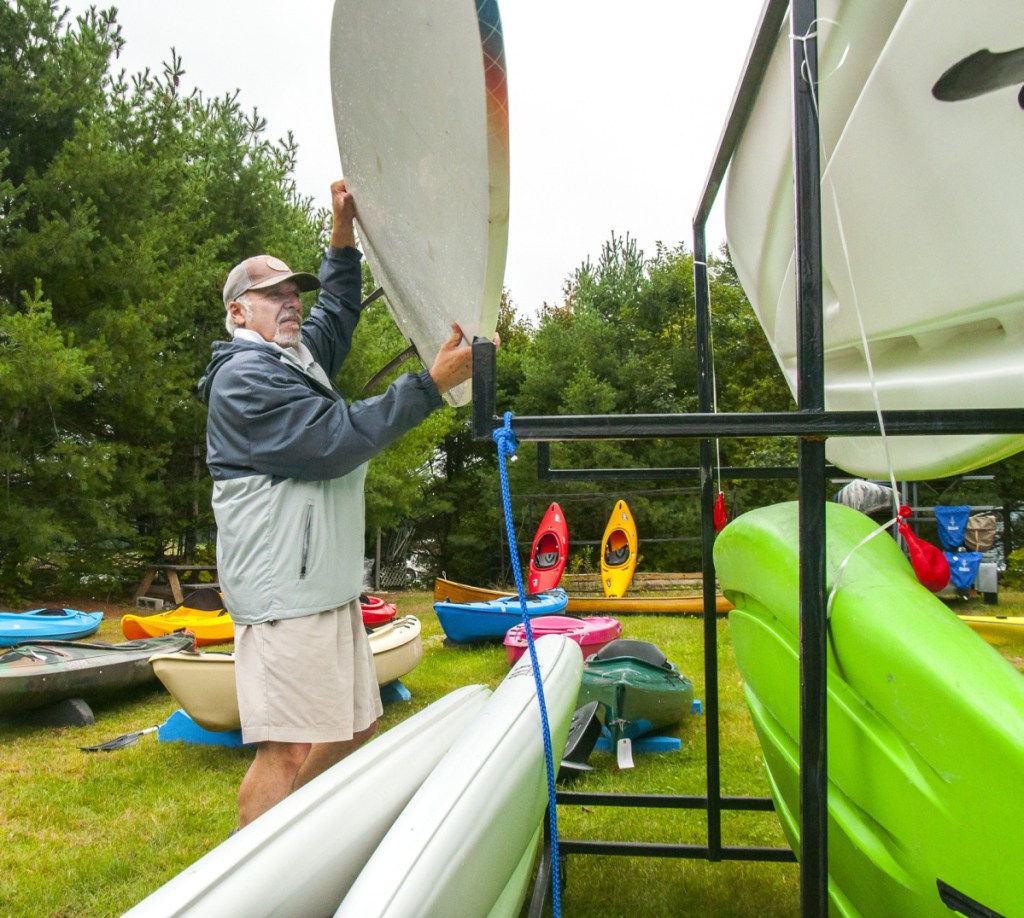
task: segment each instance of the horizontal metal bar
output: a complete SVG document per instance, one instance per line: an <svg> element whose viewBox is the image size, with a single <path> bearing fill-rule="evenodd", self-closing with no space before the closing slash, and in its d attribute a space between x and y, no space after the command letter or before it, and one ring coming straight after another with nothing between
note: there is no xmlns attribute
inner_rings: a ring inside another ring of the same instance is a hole
<svg viewBox="0 0 1024 918"><path fill-rule="evenodd" d="M605 468L593 469L543 468L538 465L538 477L544 480L600 481L611 480L700 480L700 467L654 468L650 469L634 468ZM727 466L716 470L716 476L724 480L761 480L796 479L798 475L797 467L768 467L748 468Z"/></svg>
<svg viewBox="0 0 1024 918"><path fill-rule="evenodd" d="M707 438L778 437L825 438L831 436L878 436L880 432L878 417L871 411L798 411L794 412L743 413L541 416L520 415L512 418L512 428L518 441L546 441L657 438ZM1016 409L942 410L902 410L885 412L885 427L888 435L1024 434L1024 408ZM505 423L493 414L482 431L475 429L476 436L489 439L492 431Z"/></svg>
<svg viewBox="0 0 1024 918"><path fill-rule="evenodd" d="M601 855L635 857L657 857L710 860L710 849L704 845L667 844L657 843L600 841L561 839L559 843L560 854ZM720 860L773 862L780 863L796 863L795 853L788 848L741 846L721 846Z"/></svg>
<svg viewBox="0 0 1024 918"><path fill-rule="evenodd" d="M629 794L586 792L574 792L558 791L556 795L556 803L560 805L611 806L653 808L706 809L708 804L708 797L699 795L644 794ZM720 809L742 811L774 811L774 803L771 797L756 797L724 796L720 798Z"/></svg>

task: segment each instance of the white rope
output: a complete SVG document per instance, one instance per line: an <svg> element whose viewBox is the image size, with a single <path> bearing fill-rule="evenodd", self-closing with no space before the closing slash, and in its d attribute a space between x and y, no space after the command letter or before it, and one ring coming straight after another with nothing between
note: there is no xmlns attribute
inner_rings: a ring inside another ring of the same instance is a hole
<svg viewBox="0 0 1024 918"><path fill-rule="evenodd" d="M837 193L829 172L831 156L820 130L821 123L819 103L815 83L809 80L809 68L806 57L806 42L817 37L817 22L826 22L838 26L837 21L821 18L811 23L806 34L801 37L790 33L791 40L800 42L804 52L804 59L800 69L803 79L809 82L814 113L819 126L819 138L822 162L822 182L828 187L836 222L838 235L851 293L853 311L857 321L875 413L878 420L884 455L891 486L894 517L857 543L840 564L827 600L826 617L830 618L832 605L843 574L851 558L860 548L877 535L897 523L899 519L899 499L894 468L869 344L861 310ZM837 65L826 78L831 77L842 67L848 56L851 46L847 45Z"/></svg>

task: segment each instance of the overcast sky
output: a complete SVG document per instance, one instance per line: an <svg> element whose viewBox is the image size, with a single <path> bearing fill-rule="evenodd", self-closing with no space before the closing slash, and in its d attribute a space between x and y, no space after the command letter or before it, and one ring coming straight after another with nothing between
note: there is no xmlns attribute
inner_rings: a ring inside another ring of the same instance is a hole
<svg viewBox="0 0 1024 918"><path fill-rule="evenodd" d="M547 0L504 0L501 6L508 74L511 148L511 188L509 246L505 283L520 311L532 315L544 301L558 302L565 280L587 256L596 257L612 233L634 236L645 253L652 254L656 240L692 247L691 222L762 5L762 0ZM256 107L267 118L273 139L292 131L299 144L297 179L300 192L327 207L329 183L342 173L334 129L329 80L329 39L333 0L120 0L116 4L127 44L119 64L132 73L147 67L158 71L173 46L183 59L185 82L214 97L239 88L244 108ZM708 223L709 250L724 239L721 200ZM81 13L90 3L73 0L71 10Z"/></svg>

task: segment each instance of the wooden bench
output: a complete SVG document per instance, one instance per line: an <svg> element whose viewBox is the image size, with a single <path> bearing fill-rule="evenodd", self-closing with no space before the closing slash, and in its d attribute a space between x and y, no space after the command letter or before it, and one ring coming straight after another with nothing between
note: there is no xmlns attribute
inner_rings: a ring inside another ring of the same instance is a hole
<svg viewBox="0 0 1024 918"><path fill-rule="evenodd" d="M142 579L134 591L133 601L137 602L139 598L145 596L156 586L158 592L169 591L174 602L179 605L184 602L185 591L204 587L218 589L217 576L217 569L214 565L160 564L153 563L146 568ZM212 573L212 582L196 582L191 579L197 576L202 572Z"/></svg>

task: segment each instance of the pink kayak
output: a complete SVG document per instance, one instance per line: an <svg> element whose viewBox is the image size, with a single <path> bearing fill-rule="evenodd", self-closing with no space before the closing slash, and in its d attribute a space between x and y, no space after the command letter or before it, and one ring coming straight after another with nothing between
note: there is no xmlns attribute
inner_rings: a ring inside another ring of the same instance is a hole
<svg viewBox="0 0 1024 918"><path fill-rule="evenodd" d="M596 616L583 618L563 615L549 615L530 618L531 631L535 640L544 635L551 634L559 634L564 635L581 646L584 658L598 651L607 644L621 636L622 628L620 621L610 617ZM519 623L508 629L504 641L509 664L511 667L527 649L527 640L523 624Z"/></svg>

